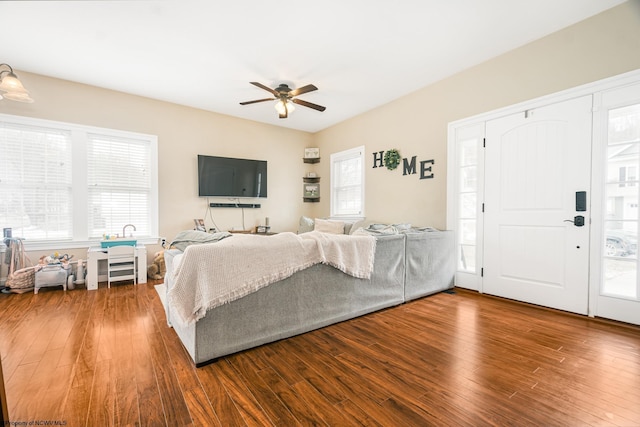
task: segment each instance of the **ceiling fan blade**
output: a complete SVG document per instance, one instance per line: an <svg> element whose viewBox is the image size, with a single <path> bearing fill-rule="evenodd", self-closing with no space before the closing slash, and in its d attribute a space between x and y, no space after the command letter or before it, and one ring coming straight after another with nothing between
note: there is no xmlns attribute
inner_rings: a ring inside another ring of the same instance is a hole
<svg viewBox="0 0 640 427"><path fill-rule="evenodd" d="M252 84L273 94L274 96L279 97L280 95L278 92L273 89L266 86L258 82L249 82Z"/></svg>
<svg viewBox="0 0 640 427"><path fill-rule="evenodd" d="M318 90L318 88L312 84L311 84L295 89L289 92L289 94L293 97L306 93L313 91Z"/></svg>
<svg viewBox="0 0 640 427"><path fill-rule="evenodd" d="M275 99L273 98L266 98L264 99L254 100L250 101L240 102L240 105L245 105L262 102L268 101L272 101Z"/></svg>
<svg viewBox="0 0 640 427"><path fill-rule="evenodd" d="M293 103L317 110L321 112L326 110L326 107L315 104L305 101L298 99L293 99L291 100Z"/></svg>

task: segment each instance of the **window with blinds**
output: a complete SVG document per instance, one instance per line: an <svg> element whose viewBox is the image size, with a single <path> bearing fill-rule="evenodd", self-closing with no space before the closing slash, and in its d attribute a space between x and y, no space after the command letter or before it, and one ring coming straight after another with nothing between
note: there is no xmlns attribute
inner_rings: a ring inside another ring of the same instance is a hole
<svg viewBox="0 0 640 427"><path fill-rule="evenodd" d="M72 148L70 132L51 128L0 122L0 225L4 228L9 227L13 229L13 235L27 239L42 240L52 239L69 241L72 237L72 214L73 209L72 190Z"/></svg>
<svg viewBox="0 0 640 427"><path fill-rule="evenodd" d="M148 141L126 138L119 138L96 134L89 134L87 154L88 172L88 238L99 238L105 233L112 233L122 229L127 224L135 224L137 235L150 235L150 215L149 202L151 197L150 148Z"/></svg>
<svg viewBox="0 0 640 427"><path fill-rule="evenodd" d="M353 149L331 154L331 217L360 217L364 216L364 145Z"/></svg>
<svg viewBox="0 0 640 427"><path fill-rule="evenodd" d="M103 235L121 233L124 225L133 224L136 228L135 235L138 239L157 236L157 138L153 136L0 114L0 228L12 228L13 237L23 237L27 245L41 242L43 248L48 247L46 242L56 243L66 241L65 247L76 247L84 245L91 240L101 239Z"/></svg>

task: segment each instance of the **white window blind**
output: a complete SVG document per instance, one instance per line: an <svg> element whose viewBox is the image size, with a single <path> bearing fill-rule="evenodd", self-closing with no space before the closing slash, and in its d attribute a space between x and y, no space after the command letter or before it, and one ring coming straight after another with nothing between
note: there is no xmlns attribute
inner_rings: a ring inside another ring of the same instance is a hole
<svg viewBox="0 0 640 427"><path fill-rule="evenodd" d="M364 215L364 146L337 153L331 154L331 215L336 217L343 216L359 217Z"/></svg>
<svg viewBox="0 0 640 427"><path fill-rule="evenodd" d="M0 228L12 228L13 236L24 238L26 246L31 249L86 247L106 233L111 234L122 233L123 225L132 224L136 227L134 235L138 240L152 239L158 235L157 178L157 137L148 135L0 114Z"/></svg>
<svg viewBox="0 0 640 427"><path fill-rule="evenodd" d="M150 215L149 202L151 198L150 147L149 141L114 137L96 134L89 134L87 155L88 169L88 220L89 238L98 238L107 233L116 233L128 224L135 224L136 234L150 235Z"/></svg>
<svg viewBox="0 0 640 427"><path fill-rule="evenodd" d="M51 128L0 122L0 224L3 228L8 227L13 228L13 235L35 240L45 240L49 239L64 240L72 240L72 214L73 209L72 192L72 148L70 132Z"/></svg>

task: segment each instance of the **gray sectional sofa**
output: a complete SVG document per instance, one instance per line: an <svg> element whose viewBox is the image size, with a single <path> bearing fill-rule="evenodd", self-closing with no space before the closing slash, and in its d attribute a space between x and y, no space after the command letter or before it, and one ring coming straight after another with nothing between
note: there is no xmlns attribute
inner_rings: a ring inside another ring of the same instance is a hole
<svg viewBox="0 0 640 427"><path fill-rule="evenodd" d="M455 250L453 233L449 231L429 231L427 232L403 233L377 236L373 274L369 279L361 279L350 276L328 265L318 264L298 272L287 278L274 283L246 296L208 311L205 317L192 324L184 325L172 321L172 311L171 302L165 305L168 323L173 327L196 366L202 366L223 356L296 335L392 306L453 287L455 268ZM171 280L174 258L182 252L174 249L165 251L167 270L165 281L167 294L171 288Z"/></svg>

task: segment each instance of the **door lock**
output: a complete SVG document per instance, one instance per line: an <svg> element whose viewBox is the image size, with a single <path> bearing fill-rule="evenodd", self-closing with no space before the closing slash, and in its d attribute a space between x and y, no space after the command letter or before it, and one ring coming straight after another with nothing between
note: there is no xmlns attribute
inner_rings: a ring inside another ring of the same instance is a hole
<svg viewBox="0 0 640 427"><path fill-rule="evenodd" d="M569 222L573 223L576 227L581 227L585 225L585 217L581 215L577 215L579 216L575 216L573 220L566 220L563 222Z"/></svg>
<svg viewBox="0 0 640 427"><path fill-rule="evenodd" d="M587 211L587 195L586 191L579 191L577 192L576 193L576 211L581 212Z"/></svg>

